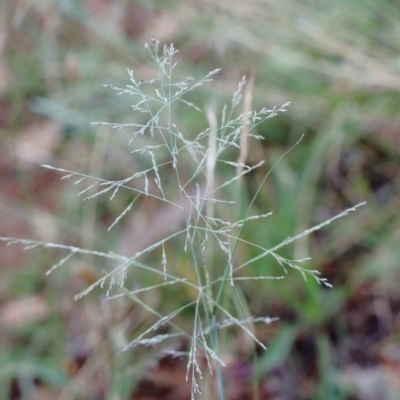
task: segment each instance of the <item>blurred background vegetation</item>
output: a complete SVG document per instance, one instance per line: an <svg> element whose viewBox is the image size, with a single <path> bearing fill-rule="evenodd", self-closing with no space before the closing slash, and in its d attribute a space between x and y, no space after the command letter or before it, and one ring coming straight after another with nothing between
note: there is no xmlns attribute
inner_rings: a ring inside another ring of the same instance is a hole
<svg viewBox="0 0 400 400"><path fill-rule="evenodd" d="M59 173L39 167L46 164L119 180L138 168L135 160L126 149L127 134L89 126L92 121L134 121L128 99L105 90L101 84L125 85L127 67L135 71L135 75L146 80L157 74L142 45L153 36L178 48L179 74L197 78L218 67L224 68L211 85L203 86L189 98L201 108L214 103L220 110L244 73L254 78L253 109L291 103L288 111L260 126L257 133L266 137L260 146L250 149L249 162L267 161L260 171L246 176L244 198L249 199L268 170L304 133L304 139L275 168L254 205L260 213L274 211L273 217L247 227L243 236L267 248L360 202L367 201L366 207L281 251L287 258L313 257L308 266L319 270L335 287L328 290L291 273L284 281L256 281L242 285L242 294L252 314L278 316L280 321L257 330L258 337L267 343L269 351L259 353L255 364L246 338L239 333L224 340L220 351L227 364L224 373L229 399L270 399L332 399L393 400L400 397L400 278L399 221L400 199L400 94L400 3L394 0L325 1L309 0L130 1L126 0L3 0L0 5L0 235L71 244L95 250L122 252L129 255L163 237L171 225L178 227L183 222L147 198L109 234L106 229L133 199L123 191L111 202L107 196L86 203L76 196L80 189L61 179ZM140 305L105 302L101 290L75 303L72 297L100 276L103 266L90 257L75 259L48 278L44 272L61 258L59 252L40 249L25 252L18 246L0 247L0 399L22 399L187 399L190 391L185 383L185 362L160 355L156 348L116 354L123 342L122 332L138 333L151 317ZM203 114L178 108L175 115L182 131L195 135L207 126ZM187 303L194 293L169 291L143 295L142 300L162 310L166 298L177 306ZM167 249L172 252L176 269L187 269L188 258L180 249ZM271 267L264 259L249 268L249 275ZM253 256L252 249L240 247L238 257L244 260ZM182 316L181 324L190 326L191 316ZM187 343L175 343L184 350Z"/></svg>

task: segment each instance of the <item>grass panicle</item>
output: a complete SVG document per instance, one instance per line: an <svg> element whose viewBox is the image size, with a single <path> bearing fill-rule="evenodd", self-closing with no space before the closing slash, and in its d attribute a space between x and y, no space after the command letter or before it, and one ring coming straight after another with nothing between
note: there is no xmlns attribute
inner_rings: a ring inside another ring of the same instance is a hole
<svg viewBox="0 0 400 400"><path fill-rule="evenodd" d="M265 209L261 215L251 215L252 205L259 189L245 212L236 213L237 199L230 198L229 187L238 184L245 175L262 166L263 162L248 166L246 159L248 139L263 140L256 132L257 125L286 111L289 104L253 111L246 110L242 113L238 110L243 95L247 80L244 76L234 93L230 104L223 106L220 118L215 108L209 107L203 116L210 126L203 131L192 135L180 131L179 121L175 121L173 107L185 107L203 113L199 106L190 102L189 93L211 81L221 70L216 68L197 82L191 78L175 81L173 77L177 65L173 59L177 51L173 45L164 45L161 50L159 41L153 40L145 46L158 69L158 76L151 80L143 81L128 69L129 84L124 87L105 85L119 96L130 96L133 103L131 107L138 117L134 123L94 121L93 126L109 126L112 130L129 132L130 153L147 166L122 180L112 181L78 172L47 165L42 166L62 173L62 179L74 180L73 184L81 187L79 194L86 202L107 194L112 201L122 191L133 191L134 198L107 229L113 229L132 210L135 203L150 197L159 202L178 208L183 215L185 223L183 228L139 251L131 257L110 252L93 251L67 245L4 237L0 239L10 245L21 244L25 250L41 247L56 249L63 253L62 259L48 270L48 275L74 258L87 254L114 262L113 266L97 281L75 297L77 301L97 287L106 288L106 295L111 302L124 296L140 305L157 318L156 322L130 342L122 351L131 350L138 346L153 346L172 341L181 336L187 338L190 343L189 351L178 352L177 356L187 356L187 378L192 384L192 399L201 392L203 366L207 364L209 372L216 371L220 398L224 398L221 368L224 364L219 353L219 334L222 329L240 328L264 349L266 345L258 340L250 325L275 322L278 318L249 316L244 319L235 316L230 304L222 299L222 292L244 280L273 280L284 279L290 269L299 272L305 280L310 277L320 284L330 287L330 283L316 271L300 266L309 259L290 260L277 253L280 249L354 211L364 203L357 205L322 223L286 239L274 247L269 249L243 239L241 235L244 225L267 223L271 212ZM141 293L172 285L176 286L185 285L196 291L196 300L163 315L142 300ZM283 275L238 276L236 272L264 257L272 257L283 271ZM169 246L179 246L190 255L192 273L182 276L174 270L174 261L168 251ZM132 290L129 286L129 279L139 269L153 276L153 284ZM236 263L235 251L239 242L255 249L259 254L241 264ZM184 331L176 322L180 314L189 309L193 311L193 326L191 332ZM161 255L160 265L147 265L143 259L150 251ZM136 148L136 140L139 136L147 138L147 146ZM222 181L219 172L222 167L231 171L231 176L225 174ZM170 181L172 176L176 190L168 187L165 177ZM226 215L231 215L233 220L227 220ZM226 266L221 268L221 259ZM175 351L165 350L173 355ZM225 212L230 206L231 212Z"/></svg>

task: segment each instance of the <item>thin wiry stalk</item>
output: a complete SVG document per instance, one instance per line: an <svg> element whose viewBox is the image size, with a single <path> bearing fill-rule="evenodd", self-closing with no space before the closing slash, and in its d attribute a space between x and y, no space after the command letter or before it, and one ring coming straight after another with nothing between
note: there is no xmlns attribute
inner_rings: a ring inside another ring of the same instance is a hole
<svg viewBox="0 0 400 400"><path fill-rule="evenodd" d="M283 247L295 241L316 231L321 229L335 220L347 216L351 212L356 211L356 209L366 204L364 201L346 210L330 219L319 224L293 237L289 237L271 249L266 251L255 257L247 261L236 268L235 271L239 270L252 263L264 257L269 254L271 254Z"/></svg>

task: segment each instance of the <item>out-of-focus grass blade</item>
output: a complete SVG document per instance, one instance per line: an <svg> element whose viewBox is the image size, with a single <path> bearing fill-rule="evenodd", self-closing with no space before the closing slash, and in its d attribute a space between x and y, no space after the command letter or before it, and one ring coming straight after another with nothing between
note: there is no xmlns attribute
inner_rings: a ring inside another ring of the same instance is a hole
<svg viewBox="0 0 400 400"><path fill-rule="evenodd" d="M298 331L298 327L289 325L283 327L280 331L275 334L275 339L268 345L268 349L263 355L260 359L258 364L257 371L260 376L263 376L273 369L275 367L284 362L288 356L291 350Z"/></svg>

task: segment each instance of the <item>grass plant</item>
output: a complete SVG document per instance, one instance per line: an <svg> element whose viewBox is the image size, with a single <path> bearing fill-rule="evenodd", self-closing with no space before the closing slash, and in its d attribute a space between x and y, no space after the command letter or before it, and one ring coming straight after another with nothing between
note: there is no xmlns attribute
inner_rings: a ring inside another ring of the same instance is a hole
<svg viewBox="0 0 400 400"><path fill-rule="evenodd" d="M74 185L82 186L79 196L88 201L107 194L112 201L123 190L132 192L134 198L109 226L108 230L112 229L135 207L135 203L151 198L180 210L184 217L185 224L182 228L136 253L133 257L106 251L96 251L68 245L3 237L7 245L21 244L25 250L41 247L58 249L66 253L46 274L52 273L74 257L85 254L109 260L113 263L102 277L74 297L77 301L97 287L104 288L108 300L113 301L125 297L139 304L156 317L156 322L130 341L121 351L128 351L140 346L154 346L172 342L181 336L190 343L186 352L162 348L168 354L187 357L187 378L191 383L192 400L203 390L201 380L206 371L211 375L216 374L219 400L225 398L222 368L225 364L220 353L221 331L228 329L241 329L261 348L266 349L266 345L258 339L253 328L254 324L270 324L278 318L246 315L245 306L238 293L238 285L245 280L283 280L291 270L297 271L304 280L311 279L327 287L332 286L317 270L304 267L310 258L291 260L279 254L280 249L320 229L355 210L364 203L360 203L313 227L289 237L270 249L241 237L244 225L266 224L272 212L268 209L253 215L255 200L271 171L290 149L273 165L248 203L244 204L242 196L243 187L241 183L247 174L262 166L263 162L252 165L247 162L248 141L259 141L264 138L256 133L258 125L286 111L289 104L253 111L249 111L249 101L244 100L244 111L240 112L243 94L247 83L246 76L240 81L230 103L224 105L220 111L209 105L204 116L210 127L194 134L180 131L179 122L174 120L173 108L179 104L203 113L201 108L189 101L191 92L211 81L221 70L215 69L198 81L188 78L176 81L175 75L177 64L174 60L177 51L172 44L160 48L159 41L154 40L145 47L158 69L158 76L151 80L142 81L129 69L129 84L123 87L104 85L120 95L133 98L132 110L138 115L132 123L94 122L93 126L107 126L118 132L129 131L130 139L128 143L132 156L138 158L144 168L123 179L112 181L74 171L47 165L42 167L60 172L63 179L74 180ZM142 300L141 293L166 286L175 286L177 294L181 285L189 286L196 294L194 300L164 315ZM272 257L282 272L270 271L252 277L238 272L264 257ZM172 248L182 247L191 261L187 268L195 272L185 275L176 272ZM132 277L139 269L154 276L153 285L132 289ZM238 244L254 247L259 254L241 263L235 256ZM176 317L187 310L193 314L192 330L188 332L176 323ZM145 258L150 252L161 258L159 265L147 264ZM224 170L224 179L220 179L220 170ZM299 143L301 136L293 147Z"/></svg>

